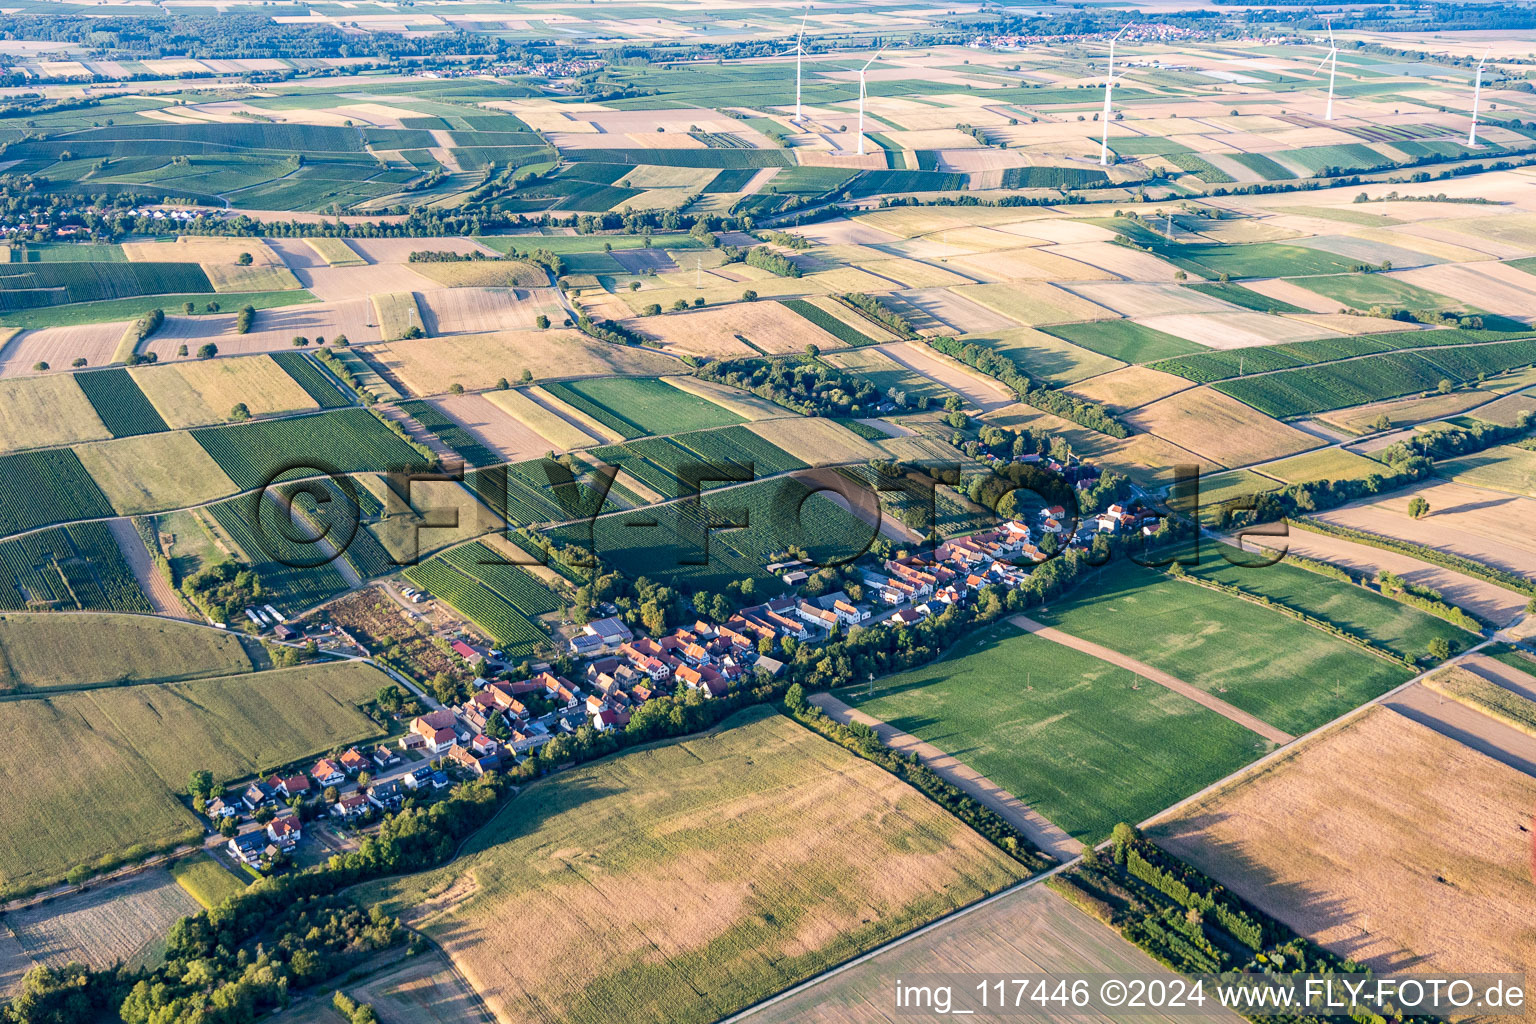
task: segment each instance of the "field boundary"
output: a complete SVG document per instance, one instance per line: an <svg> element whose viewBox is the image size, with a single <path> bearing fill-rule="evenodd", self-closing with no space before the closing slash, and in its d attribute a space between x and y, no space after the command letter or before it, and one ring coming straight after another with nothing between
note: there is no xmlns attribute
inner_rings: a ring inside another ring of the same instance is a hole
<svg viewBox="0 0 1536 1024"><path fill-rule="evenodd" d="M1197 687L1169 674L1114 650L1069 634L1022 615L1013 615L1007 620L1024 631L1092 656L1106 662L1132 671L1221 715L1270 741L1283 746L1294 741L1295 737Z"/></svg>
<svg viewBox="0 0 1536 1024"><path fill-rule="evenodd" d="M807 699L840 724L858 723L871 727L885 745L902 754L913 754L943 779L997 813L1017 828L1036 846L1061 861L1071 860L1080 854L1084 845L999 785L944 751L883 721L851 707L831 693L819 693Z"/></svg>

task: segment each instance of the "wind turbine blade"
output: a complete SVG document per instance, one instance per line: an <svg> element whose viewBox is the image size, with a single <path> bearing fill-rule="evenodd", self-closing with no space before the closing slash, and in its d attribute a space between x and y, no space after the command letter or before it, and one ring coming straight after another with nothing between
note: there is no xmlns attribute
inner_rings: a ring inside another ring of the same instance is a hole
<svg viewBox="0 0 1536 1024"><path fill-rule="evenodd" d="M1337 49L1331 27L1331 20L1325 23L1327 27L1330 44L1331 49Z"/></svg>
<svg viewBox="0 0 1536 1024"><path fill-rule="evenodd" d="M1117 40L1135 23L1130 23L1128 22L1119 30L1113 38L1113 40Z"/></svg>

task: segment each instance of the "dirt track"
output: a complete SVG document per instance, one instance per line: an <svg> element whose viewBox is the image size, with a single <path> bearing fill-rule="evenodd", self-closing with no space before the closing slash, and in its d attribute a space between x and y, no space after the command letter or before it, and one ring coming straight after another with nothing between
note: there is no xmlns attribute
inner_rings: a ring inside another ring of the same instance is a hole
<svg viewBox="0 0 1536 1024"><path fill-rule="evenodd" d="M1009 619L1013 624L1026 631L1134 672L1200 704L1268 739L1281 745L1291 742L1295 737L1232 705L1173 676L1112 650L1044 625L1025 616L1017 615Z"/></svg>
<svg viewBox="0 0 1536 1024"><path fill-rule="evenodd" d="M886 723L854 709L829 693L813 695L809 700L839 723L857 722L870 726L887 746L903 754L915 754L934 772L1007 820L1039 848L1064 861L1080 855L1083 845L997 784L943 751Z"/></svg>
<svg viewBox="0 0 1536 1024"><path fill-rule="evenodd" d="M123 555L149 599L156 614L181 619L189 619L187 611L176 592L165 578L156 568L144 542L129 519L114 519L107 524Z"/></svg>

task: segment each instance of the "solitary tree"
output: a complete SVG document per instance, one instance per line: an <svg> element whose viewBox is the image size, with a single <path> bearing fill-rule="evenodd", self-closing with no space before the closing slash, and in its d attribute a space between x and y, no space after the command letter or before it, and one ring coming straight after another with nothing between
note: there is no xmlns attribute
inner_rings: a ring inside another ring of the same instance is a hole
<svg viewBox="0 0 1536 1024"><path fill-rule="evenodd" d="M1428 651L1432 660L1439 662L1447 660L1451 655L1451 648L1448 640L1443 637L1435 637L1428 643Z"/></svg>
<svg viewBox="0 0 1536 1024"><path fill-rule="evenodd" d="M1430 510L1430 505L1426 499L1421 496L1416 496L1410 500L1408 507L1408 513L1415 519L1423 518L1429 514Z"/></svg>
<svg viewBox="0 0 1536 1024"><path fill-rule="evenodd" d="M237 264L241 266L250 266L253 262L253 256L248 252L241 252L237 259Z"/></svg>

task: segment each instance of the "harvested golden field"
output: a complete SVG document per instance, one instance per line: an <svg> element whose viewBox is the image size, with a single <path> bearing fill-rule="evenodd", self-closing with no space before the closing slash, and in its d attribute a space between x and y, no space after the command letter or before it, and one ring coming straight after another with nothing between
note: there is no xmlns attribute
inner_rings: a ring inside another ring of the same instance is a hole
<svg viewBox="0 0 1536 1024"><path fill-rule="evenodd" d="M1070 287L1072 292L1090 301L1128 317L1141 317L1165 315L1225 312L1233 311L1237 308L1203 292L1172 283L1113 282L1075 284Z"/></svg>
<svg viewBox="0 0 1536 1024"><path fill-rule="evenodd" d="M1536 934L1526 910L1535 898L1530 867L1531 835L1527 827L1536 798L1536 780L1385 708L1371 708L1350 722L1294 749L1251 777L1198 801L1148 830L1153 839L1303 935L1379 971L1527 971L1536 963Z"/></svg>
<svg viewBox="0 0 1536 1024"><path fill-rule="evenodd" d="M184 428L227 421L235 404L244 404L252 415L315 410L320 407L300 385L268 355L255 355L250 357L180 361L162 365L132 367L129 372L167 424L173 428Z"/></svg>
<svg viewBox="0 0 1536 1024"><path fill-rule="evenodd" d="M41 361L58 370L69 367L76 358L85 358L89 366L97 367L111 363L126 330L130 325L129 321L54 327L16 332L9 328L0 328L8 338L0 352L0 378L34 374L34 365Z"/></svg>
<svg viewBox="0 0 1536 1024"><path fill-rule="evenodd" d="M555 415L569 422L584 432L604 443L619 443L625 439L622 434L583 410L565 401L555 394L540 386L526 388L526 395L536 403L548 409Z"/></svg>
<svg viewBox="0 0 1536 1024"><path fill-rule="evenodd" d="M542 457L551 450L562 450L559 446L505 411L489 398L503 392L492 391L484 393L469 393L433 400L431 404L470 433L473 437L499 454L508 462L519 462Z"/></svg>
<svg viewBox="0 0 1536 1024"><path fill-rule="evenodd" d="M869 227L900 237L910 237L948 229L962 229L975 226L992 226L1015 223L1026 219L1017 209L986 207L894 207L861 214L854 220L856 224Z"/></svg>
<svg viewBox="0 0 1536 1024"><path fill-rule="evenodd" d="M1536 451L1516 446L1500 445L1475 453L1444 460L1436 465L1437 474L1464 484L1536 498Z"/></svg>
<svg viewBox="0 0 1536 1024"><path fill-rule="evenodd" d="M625 324L663 350L703 356L737 356L764 353L800 352L810 343L827 350L846 346L838 339L777 301L741 302L631 321Z"/></svg>
<svg viewBox="0 0 1536 1024"><path fill-rule="evenodd" d="M1168 441L1150 434L1136 434L1120 441L1078 426L1073 433L1065 434L1072 442L1074 449L1098 464L1125 474L1144 487L1164 487L1175 479L1175 466L1196 465L1202 476L1218 472L1221 467L1214 462Z"/></svg>
<svg viewBox="0 0 1536 1024"><path fill-rule="evenodd" d="M563 451L590 446L598 442L577 426L535 401L522 391L510 389L506 391L491 391L482 393L486 400L536 434L547 439L551 447Z"/></svg>
<svg viewBox="0 0 1536 1024"><path fill-rule="evenodd" d="M1191 382L1182 378L1146 367L1133 365L1114 370L1083 380L1064 389L1069 393L1104 405L1113 412L1121 412L1151 403L1190 388Z"/></svg>
<svg viewBox="0 0 1536 1024"><path fill-rule="evenodd" d="M366 264L366 260L350 247L344 238L317 237L305 239L305 243L329 266L358 266Z"/></svg>
<svg viewBox="0 0 1536 1024"><path fill-rule="evenodd" d="M532 288L550 286L549 277L542 268L521 260L493 259L448 262L416 262L410 264L410 270L446 287L517 287Z"/></svg>
<svg viewBox="0 0 1536 1024"><path fill-rule="evenodd" d="M758 1012L752 1019L763 1024L901 1024L914 1018L891 1007L890 987L894 979L942 973L1006 976L1024 973L1150 975L1163 970L1141 951L1043 885L1035 885L1007 895L905 943ZM1067 1014L1043 1007L1030 1012L1029 1019L1054 1024L1110 1024L1120 1016L1077 1010ZM1161 1024L1179 1019L1145 1012L1137 1015L1137 1024ZM1236 1024L1242 1018L1212 1014L1213 1024Z"/></svg>
<svg viewBox="0 0 1536 1024"><path fill-rule="evenodd" d="M1451 482L1423 484L1378 498L1374 503L1356 503L1316 515L1318 519L1443 550L1512 572L1530 575L1532 565L1536 563L1536 500ZM1422 497L1430 504L1430 514L1417 520L1407 514L1408 502L1415 497Z"/></svg>
<svg viewBox="0 0 1536 1024"><path fill-rule="evenodd" d="M670 375L659 379L683 392L703 398L749 421L799 415L792 411L749 393L720 384L689 376Z"/></svg>
<svg viewBox="0 0 1536 1024"><path fill-rule="evenodd" d="M383 1024L486 1024L487 1013L480 997L471 990L446 957L434 950L407 958L403 967L378 974L347 990L353 998L374 1008ZM343 1024L343 1018L334 1016L335 1024Z"/></svg>
<svg viewBox="0 0 1536 1024"><path fill-rule="evenodd" d="M119 684L162 683L250 672L253 667L240 639L231 633L146 615L85 613L63 616L53 613L7 613L0 617L0 690L8 694Z"/></svg>
<svg viewBox="0 0 1536 1024"><path fill-rule="evenodd" d="M396 376L417 396L443 394L455 381L472 390L493 387L502 377L515 381L525 368L541 379L604 374L656 374L676 370L679 364L673 359L638 349L596 341L574 330L553 329L547 331L523 330L400 341L370 347L366 354Z"/></svg>
<svg viewBox="0 0 1536 1024"><path fill-rule="evenodd" d="M704 736L623 753L529 786L506 812L471 839L461 859L446 869L366 887L360 895L406 917L439 943L502 1021L688 1024L716 1019L1021 879L1026 871L935 805L884 772L769 709L744 710ZM559 971L526 952L532 948L559 950Z"/></svg>
<svg viewBox="0 0 1536 1024"><path fill-rule="evenodd" d="M981 284L956 287L954 293L984 306L1025 326L1036 326L1110 318L1114 314L1102 307L1043 281L1023 281L1004 284Z"/></svg>
<svg viewBox="0 0 1536 1024"><path fill-rule="evenodd" d="M1323 423L1349 433L1358 435L1375 432L1375 423L1385 414L1390 425L1395 427L1459 414L1472 407L1489 401L1493 397L1485 392L1474 390L1452 392L1447 395L1433 394L1428 397L1411 397L1351 407L1318 414L1315 418Z"/></svg>
<svg viewBox="0 0 1536 1024"><path fill-rule="evenodd" d="M374 293L370 297L381 335L387 341L401 339L414 330L420 335L426 332L413 292L409 292Z"/></svg>
<svg viewBox="0 0 1536 1024"><path fill-rule="evenodd" d="M1035 329L1014 327L1005 330L962 336L961 341L981 345L1013 360L1022 372L1049 385L1068 385L1122 368L1127 364L1119 360L1093 351Z"/></svg>
<svg viewBox="0 0 1536 1024"><path fill-rule="evenodd" d="M1476 419L1505 426L1515 426L1520 415L1524 413L1536 414L1536 398L1522 394L1507 396L1482 407L1476 408L1472 414Z"/></svg>
<svg viewBox="0 0 1536 1024"><path fill-rule="evenodd" d="M240 256L247 253L252 257L250 267L284 267L283 261L264 241L254 238L228 237L197 235L182 235L163 241L124 242L122 248L129 261L138 262L191 262L205 265L205 272L209 265L237 268Z"/></svg>
<svg viewBox="0 0 1536 1024"><path fill-rule="evenodd" d="M921 342L895 342L879 349L886 357L923 378L958 394L974 407L986 411L1008 404L1014 400L1014 392L998 381L956 360L950 358Z"/></svg>
<svg viewBox="0 0 1536 1024"><path fill-rule="evenodd" d="M417 293L417 303L427 335L434 337L451 334L475 334L535 327L537 315L547 315L556 324L566 316L552 288L520 289L504 287L458 287ZM429 266L458 266L470 264L425 264Z"/></svg>
<svg viewBox="0 0 1536 1024"><path fill-rule="evenodd" d="M1285 279L1270 279L1244 280L1243 287L1262 295L1320 314L1336 313L1341 306L1340 301L1319 294Z"/></svg>
<svg viewBox="0 0 1536 1024"><path fill-rule="evenodd" d="M1116 276L1133 281L1174 282L1177 268L1149 253L1104 241L1080 241L1053 245L1049 251L1098 268Z"/></svg>
<svg viewBox="0 0 1536 1024"><path fill-rule="evenodd" d="M1241 466L1294 454L1321 445L1319 439L1275 420L1211 388L1193 388L1138 409L1123 417L1128 424L1226 466Z"/></svg>
<svg viewBox="0 0 1536 1024"><path fill-rule="evenodd" d="M1393 275L1407 282L1450 297L1466 304L1472 308L1494 311L1507 316L1536 316L1536 276L1498 262L1485 261L1479 263L1438 265L1403 272Z"/></svg>
<svg viewBox="0 0 1536 1024"><path fill-rule="evenodd" d="M235 493L238 489L208 453L189 433L173 431L136 436L76 447L78 457L119 514L132 515L192 506Z"/></svg>
<svg viewBox="0 0 1536 1024"><path fill-rule="evenodd" d="M1097 267L1091 266L1041 248L1025 247L959 256L949 259L950 264L983 280L996 281L1032 280L1047 281L1105 281L1114 279L1114 275ZM1019 240L1015 238L1013 242L1016 246Z"/></svg>
<svg viewBox="0 0 1536 1024"><path fill-rule="evenodd" d="M154 965L163 957L165 933L181 918L199 912L201 906L161 867L50 902L7 914L6 924L32 959L58 969L71 962L83 963L97 970L109 970L119 962L130 967Z"/></svg>
<svg viewBox="0 0 1536 1024"><path fill-rule="evenodd" d="M112 436L72 375L59 375L0 381L0 451L65 444L106 438Z"/></svg>
<svg viewBox="0 0 1536 1024"><path fill-rule="evenodd" d="M285 266L246 266L209 263L203 265L203 269L217 293L265 292L291 290L301 288L300 282Z"/></svg>
<svg viewBox="0 0 1536 1024"><path fill-rule="evenodd" d="M359 480L384 506L383 520L366 526L397 562L403 565L413 564L432 552L492 533L504 531L507 525L462 484L454 481L416 480L410 487L410 506L378 475L365 475Z"/></svg>
<svg viewBox="0 0 1536 1024"><path fill-rule="evenodd" d="M860 268L866 272L886 279L900 287L913 288L944 287L969 283L971 279L934 265L915 260L886 258L860 263Z"/></svg>
<svg viewBox="0 0 1536 1024"><path fill-rule="evenodd" d="M1209 348L1221 350L1266 345L1336 336L1337 332L1281 316L1245 311L1224 313L1182 314L1138 318L1136 322Z"/></svg>

